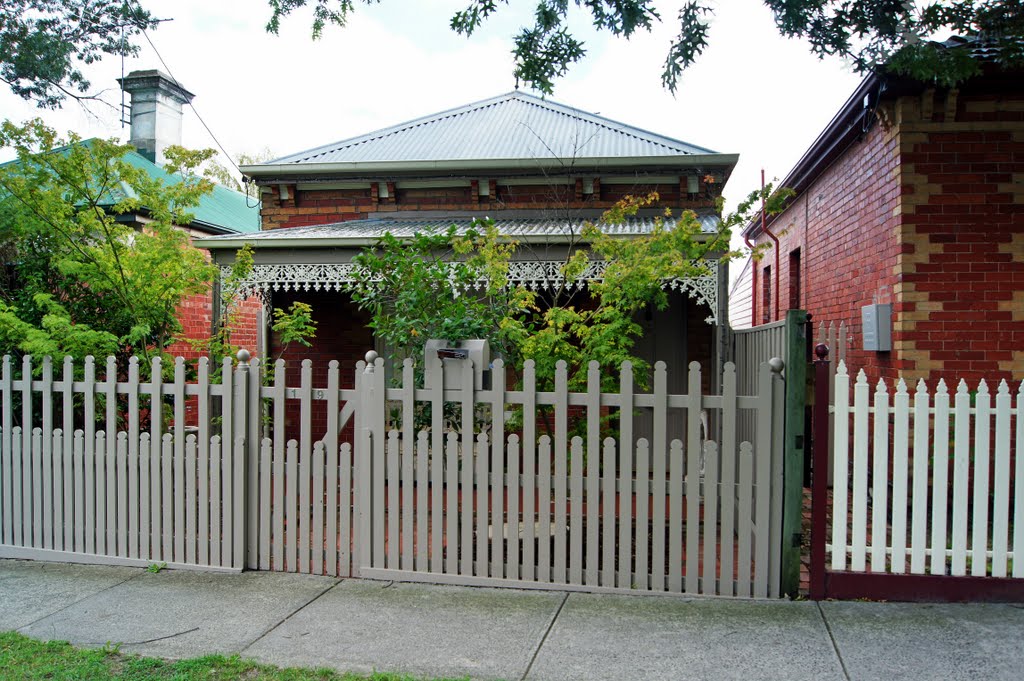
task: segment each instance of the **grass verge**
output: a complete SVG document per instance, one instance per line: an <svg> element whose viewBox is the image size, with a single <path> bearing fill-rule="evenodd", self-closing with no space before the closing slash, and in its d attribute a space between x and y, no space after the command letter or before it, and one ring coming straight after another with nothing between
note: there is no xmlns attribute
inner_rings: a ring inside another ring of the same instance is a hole
<svg viewBox="0 0 1024 681"><path fill-rule="evenodd" d="M398 674L376 673L369 676L338 673L327 669L281 668L241 659L237 656L228 657L216 655L173 661L122 653L112 646L96 649L79 649L63 641L41 642L14 632L0 632L0 676L6 679L76 681L113 679L135 681L165 680L172 681L237 681L456 681L441 679L422 679Z"/></svg>

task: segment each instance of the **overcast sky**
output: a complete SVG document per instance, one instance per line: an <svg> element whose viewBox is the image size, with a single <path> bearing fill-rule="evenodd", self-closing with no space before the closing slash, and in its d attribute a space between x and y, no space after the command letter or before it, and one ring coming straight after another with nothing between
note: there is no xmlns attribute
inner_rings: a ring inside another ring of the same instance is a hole
<svg viewBox="0 0 1024 681"><path fill-rule="evenodd" d="M449 17L468 0L384 0L378 5L359 4L347 28L327 28L321 41L310 40L308 13L289 18L277 38L263 31L269 12L266 0L156 0L143 3L161 18L173 18L149 34L159 56L143 39L140 56L125 61L125 71L156 68L169 72L196 95L194 108L230 155L271 150L277 157L513 90L511 36L527 19L532 2L516 0L517 9L504 7L469 41L448 29ZM779 38L768 10L757 0L721 0L710 36L711 47L683 77L675 97L661 87L660 76L679 0L657 3L667 23L627 41L589 31L582 12L576 15L589 55L555 86L553 100L723 153L740 153L740 161L725 191L730 206L758 186L760 169L782 179L853 91L860 79L838 59L819 61L802 41ZM1 116L20 122L35 115L62 131L73 129L83 136L127 137L114 107L93 106L91 115L72 102L57 112L39 110L3 90L0 97ZM119 106L120 59L109 59L88 68L87 75L107 100ZM182 143L193 148L217 146L193 111L186 109Z"/></svg>

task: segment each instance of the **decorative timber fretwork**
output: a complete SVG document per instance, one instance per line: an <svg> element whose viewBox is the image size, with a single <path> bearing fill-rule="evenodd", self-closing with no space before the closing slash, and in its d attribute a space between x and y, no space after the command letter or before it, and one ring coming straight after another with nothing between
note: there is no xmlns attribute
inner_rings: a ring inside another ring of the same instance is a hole
<svg viewBox="0 0 1024 681"><path fill-rule="evenodd" d="M358 266L352 263L339 264L259 264L254 266L250 275L241 285L239 292L242 297L258 296L265 300L270 293L280 291L343 291L349 283L355 281L355 273ZM589 283L602 280L607 265L605 261L592 260L578 280L566 282L562 274L563 261L515 261L510 263L509 281L513 285L531 290L544 291L564 285L570 288L586 288ZM711 312L707 322L717 324L718 298L718 262L714 260L692 262L703 272L690 278L667 280L662 284L664 288L686 292L692 298L709 307ZM230 274L230 266L221 266L221 280Z"/></svg>

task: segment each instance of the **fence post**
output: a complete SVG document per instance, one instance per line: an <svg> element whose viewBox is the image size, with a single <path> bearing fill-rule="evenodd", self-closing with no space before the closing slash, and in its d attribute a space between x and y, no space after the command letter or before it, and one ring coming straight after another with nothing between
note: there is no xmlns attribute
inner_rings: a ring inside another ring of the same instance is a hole
<svg viewBox="0 0 1024 681"><path fill-rule="evenodd" d="M819 343L815 348L814 375L815 387L813 411L813 454L814 458L812 476L812 518L810 584L810 597L815 600L824 599L826 591L826 530L828 475L830 446L828 441L829 429L829 400L830 371L828 358L829 348L825 343Z"/></svg>
<svg viewBox="0 0 1024 681"><path fill-rule="evenodd" d="M246 462L247 470L246 483L246 569L257 569L259 565L259 537L264 528L260 527L260 517L262 505L270 503L270 499L262 499L260 495L260 481L263 476L269 475L269 471L261 470L259 463L263 414L261 392L263 381L262 365L258 357L249 362L245 399L246 429Z"/></svg>
<svg viewBox="0 0 1024 681"><path fill-rule="evenodd" d="M786 387L789 382L788 376L784 378L783 370L788 368L782 358L774 357L768 363L771 370L771 461L771 472L769 484L771 497L770 526L770 549L771 555L769 597L775 598L780 597L782 581L783 537L784 504L787 439Z"/></svg>
<svg viewBox="0 0 1024 681"><path fill-rule="evenodd" d="M248 438L248 421L249 411L247 403L250 353L245 348L237 352L238 365L235 371L233 415L231 442L229 446L233 448L232 486L234 493L232 517L233 554L231 564L235 567L252 567L249 555L255 548L247 541L249 524L255 522L255 518L250 515L248 500L252 494L247 483L250 465L249 452L258 455L258 447L254 447Z"/></svg>
<svg viewBox="0 0 1024 681"><path fill-rule="evenodd" d="M801 310L788 310L786 316L786 353L785 362L786 372L785 395L785 446L783 464L783 484L780 588L782 593L795 596L799 590L802 533L803 489L805 454L805 420L807 353L808 349L806 340L808 312Z"/></svg>
<svg viewBox="0 0 1024 681"><path fill-rule="evenodd" d="M353 577L359 577L362 568L371 566L372 534L372 517L373 501L371 469L372 465L373 433L375 422L374 410L376 401L375 393L377 353L369 350L366 354L366 361L358 364L355 380L357 392L355 416L355 466L354 487L357 522L356 547L354 564L352 570Z"/></svg>

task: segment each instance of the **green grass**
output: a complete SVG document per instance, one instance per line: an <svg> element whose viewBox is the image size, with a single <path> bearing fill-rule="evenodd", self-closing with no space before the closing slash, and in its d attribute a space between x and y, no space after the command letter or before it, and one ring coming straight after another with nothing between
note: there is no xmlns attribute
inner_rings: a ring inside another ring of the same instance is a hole
<svg viewBox="0 0 1024 681"><path fill-rule="evenodd" d="M279 668L237 658L215 655L177 661L170 661L121 653L114 647L95 649L80 649L62 641L40 642L14 632L0 632L0 676L5 679L73 681L116 679L135 681L165 680L172 681L228 681L235 680L256 681L446 681L441 679L419 680L405 675L378 673L368 676L338 673L327 669Z"/></svg>

